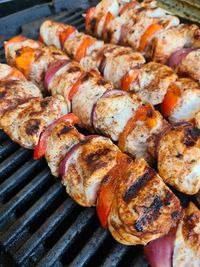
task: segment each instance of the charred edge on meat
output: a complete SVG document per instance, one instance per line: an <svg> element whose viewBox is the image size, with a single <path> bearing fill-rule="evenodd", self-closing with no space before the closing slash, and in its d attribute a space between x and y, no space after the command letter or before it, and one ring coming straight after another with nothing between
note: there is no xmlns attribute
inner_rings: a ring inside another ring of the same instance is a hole
<svg viewBox="0 0 200 267"><path fill-rule="evenodd" d="M40 120L34 119L35 120L31 120L29 121L27 126L26 127L26 131L27 135L34 135L39 129L40 124Z"/></svg>
<svg viewBox="0 0 200 267"><path fill-rule="evenodd" d="M145 186L146 183L156 175L156 173L152 168L148 167L146 167L145 173L141 176L139 176L135 182L127 189L123 197L124 202L128 203L131 199L135 197L142 187Z"/></svg>
<svg viewBox="0 0 200 267"><path fill-rule="evenodd" d="M184 138L183 142L185 146L189 147L194 146L200 136L200 129L199 129L196 127L189 127L191 128L186 128L184 131Z"/></svg>

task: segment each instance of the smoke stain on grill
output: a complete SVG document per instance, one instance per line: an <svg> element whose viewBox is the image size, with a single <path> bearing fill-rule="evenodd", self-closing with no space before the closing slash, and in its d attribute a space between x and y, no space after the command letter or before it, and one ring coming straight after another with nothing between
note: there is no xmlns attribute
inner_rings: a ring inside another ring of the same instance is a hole
<svg viewBox="0 0 200 267"><path fill-rule="evenodd" d="M124 202L128 203L131 199L135 197L143 186L145 186L148 181L154 177L156 173L152 168L148 167L146 167L145 173L141 176L139 176L135 182L127 189L123 197Z"/></svg>

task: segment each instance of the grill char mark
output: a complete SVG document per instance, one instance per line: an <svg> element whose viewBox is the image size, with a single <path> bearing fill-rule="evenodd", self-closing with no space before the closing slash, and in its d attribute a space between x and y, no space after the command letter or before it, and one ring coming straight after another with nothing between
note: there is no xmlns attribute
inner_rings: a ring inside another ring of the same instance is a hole
<svg viewBox="0 0 200 267"><path fill-rule="evenodd" d="M150 223L158 218L157 217L160 215L160 209L162 208L163 204L163 200L158 196L156 196L153 201L149 207L145 208L144 215L138 220L134 223L134 225L135 229L139 232L142 232L144 230L144 226L149 223Z"/></svg>
<svg viewBox="0 0 200 267"><path fill-rule="evenodd" d="M141 176L139 176L135 182L127 189L123 197L124 202L128 203L132 198L136 197L136 196L142 187L145 186L146 183L155 176L156 172L151 168L150 167L146 167L145 173Z"/></svg>
<svg viewBox="0 0 200 267"><path fill-rule="evenodd" d="M190 128L186 128L184 132L184 140L183 142L185 146L189 147L194 146L200 136L200 129L199 129L196 127L188 127Z"/></svg>
<svg viewBox="0 0 200 267"><path fill-rule="evenodd" d="M27 126L26 125L26 130L25 130L28 136L29 135L34 135L39 129L40 124L40 120L35 119L30 121L29 122Z"/></svg>

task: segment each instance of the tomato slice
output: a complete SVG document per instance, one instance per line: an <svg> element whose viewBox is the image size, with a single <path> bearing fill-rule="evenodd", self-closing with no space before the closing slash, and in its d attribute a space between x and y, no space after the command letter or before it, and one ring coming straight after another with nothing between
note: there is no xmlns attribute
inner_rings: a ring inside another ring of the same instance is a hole
<svg viewBox="0 0 200 267"><path fill-rule="evenodd" d="M139 74L139 70L135 69L130 70L127 74L126 73L123 77L121 81L121 87L123 91L129 91L130 89L131 84L136 80Z"/></svg>
<svg viewBox="0 0 200 267"><path fill-rule="evenodd" d="M175 106L180 96L180 90L178 86L177 87L174 83L170 85L166 94L165 95L164 99L161 105L161 111L163 116L165 117L169 116L171 112Z"/></svg>
<svg viewBox="0 0 200 267"><path fill-rule="evenodd" d="M19 49L17 55L16 53L15 63L17 68L24 74L27 79L29 75L29 71L31 63L34 62L36 54L36 50L30 47L21 47L23 48Z"/></svg>
<svg viewBox="0 0 200 267"><path fill-rule="evenodd" d="M71 34L75 32L77 30L73 27L69 26L70 27L67 27L64 31L60 33L59 38L62 49L64 46L65 41L69 38Z"/></svg>
<svg viewBox="0 0 200 267"><path fill-rule="evenodd" d="M157 115L155 109L150 105L144 105L146 106L142 106L137 109L134 116L128 120L128 121L125 127L119 137L119 141L118 145L121 150L124 151L127 137L130 133L136 126L136 122L139 121L144 121L146 124L150 129L154 128L157 124Z"/></svg>
<svg viewBox="0 0 200 267"><path fill-rule="evenodd" d="M99 192L98 196L97 205L96 207L98 216L103 227L105 228L107 227L109 214L111 209L114 196L116 183L118 179L123 178L124 174L127 169L127 168L130 163L130 158L122 152L118 152L117 155L116 160L116 164L111 170L102 182Z"/></svg>
<svg viewBox="0 0 200 267"><path fill-rule="evenodd" d="M136 6L138 3L137 1L133 1L129 3L128 3L122 7L119 13L121 15L128 9L130 9Z"/></svg>
<svg viewBox="0 0 200 267"><path fill-rule="evenodd" d="M90 24L90 22L92 15L93 15L96 8L95 7L91 7L91 8L87 10L85 18L85 22L86 26Z"/></svg>
<svg viewBox="0 0 200 267"><path fill-rule="evenodd" d="M95 41L96 43L96 39L93 38L88 36L89 37L84 38L84 40L83 40L78 48L74 58L75 58L76 61L81 62L79 61L87 55L87 51L88 47L90 47Z"/></svg>
<svg viewBox="0 0 200 267"><path fill-rule="evenodd" d="M162 29L164 28L161 25L157 24L153 24L149 26L146 30L141 37L140 41L139 50L140 52L144 51L147 45L150 40L154 35L157 32Z"/></svg>
<svg viewBox="0 0 200 267"><path fill-rule="evenodd" d="M50 135L55 125L61 121L66 121L70 126L78 122L78 118L72 113L69 113L64 115L58 119L56 120L45 129L40 135L40 137L37 145L34 151L34 159L38 159L42 157L46 152L48 142L48 138Z"/></svg>
<svg viewBox="0 0 200 267"><path fill-rule="evenodd" d="M26 37L22 36L16 36L7 41L4 45L5 51L9 45L13 43L21 42L27 39Z"/></svg>

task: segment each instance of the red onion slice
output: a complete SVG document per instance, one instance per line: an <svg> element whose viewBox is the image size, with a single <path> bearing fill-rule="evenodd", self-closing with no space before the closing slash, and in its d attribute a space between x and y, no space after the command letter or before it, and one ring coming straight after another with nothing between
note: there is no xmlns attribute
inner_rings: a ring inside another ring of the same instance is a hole
<svg viewBox="0 0 200 267"><path fill-rule="evenodd" d="M101 132L95 127L96 119L96 108L98 100L100 100L102 98L113 95L126 95L127 93L127 92L115 89L111 90L109 90L104 93L100 98L98 98L94 105L93 105L90 119L91 123L93 129L99 133Z"/></svg>
<svg viewBox="0 0 200 267"><path fill-rule="evenodd" d="M66 165L69 161L73 155L77 150L82 145L86 143L95 138L98 138L102 136L96 135L87 135L89 136L85 136L81 141L80 139L80 142L71 147L71 149L67 152L65 156L61 162L59 166L59 173L62 177L63 176L66 170Z"/></svg>
<svg viewBox="0 0 200 267"><path fill-rule="evenodd" d="M167 65L174 69L176 69L183 59L191 52L200 49L198 48L183 48L173 53L168 60L168 61Z"/></svg>
<svg viewBox="0 0 200 267"><path fill-rule="evenodd" d="M70 63L72 61L69 59L65 59L63 60L57 60L51 63L48 68L45 75L44 84L46 89L48 89L48 87L52 79L56 72L66 65Z"/></svg>
<svg viewBox="0 0 200 267"><path fill-rule="evenodd" d="M145 246L144 248L144 252L149 264L150 264L151 267L162 267L160 266L167 267L172 267L172 258L176 233L176 228L172 228L168 234L164 236L152 241Z"/></svg>
<svg viewBox="0 0 200 267"><path fill-rule="evenodd" d="M73 146L71 148L66 154L62 161L60 162L59 167L59 172L60 176L63 176L65 172L66 168L66 165L69 160L70 160L73 155L81 145L80 141L78 144L76 144Z"/></svg>

